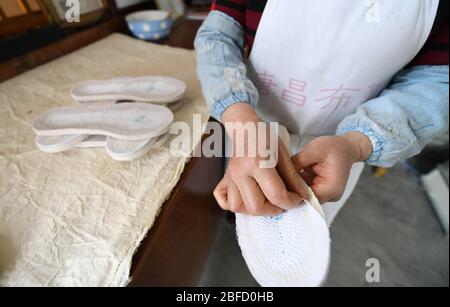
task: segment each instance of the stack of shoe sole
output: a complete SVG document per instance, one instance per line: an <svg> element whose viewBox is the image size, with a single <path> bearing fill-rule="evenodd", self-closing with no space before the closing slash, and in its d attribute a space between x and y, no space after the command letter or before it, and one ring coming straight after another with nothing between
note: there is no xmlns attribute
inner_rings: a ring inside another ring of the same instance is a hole
<svg viewBox="0 0 450 307"><path fill-rule="evenodd" d="M100 81L89 81L79 84L72 89L72 97L82 105L74 107L64 107L50 110L38 116L33 122L32 127L36 135L36 144L40 150L49 153L55 153L64 151L74 148L91 148L104 147L109 156L115 160L122 161L129 161L145 155L150 149L161 146L169 139L169 130L174 118L172 111L177 110L182 107L182 99L186 90L186 85L181 81L172 78L162 77L142 77L140 78L124 78Z"/></svg>

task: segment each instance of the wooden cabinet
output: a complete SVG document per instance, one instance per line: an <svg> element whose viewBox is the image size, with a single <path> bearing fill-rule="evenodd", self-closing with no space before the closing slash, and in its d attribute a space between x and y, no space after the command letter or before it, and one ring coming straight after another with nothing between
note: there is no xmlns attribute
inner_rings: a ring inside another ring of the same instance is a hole
<svg viewBox="0 0 450 307"><path fill-rule="evenodd" d="M49 21L40 3L36 0L0 0L0 39L9 35L20 33L37 28L49 23Z"/></svg>

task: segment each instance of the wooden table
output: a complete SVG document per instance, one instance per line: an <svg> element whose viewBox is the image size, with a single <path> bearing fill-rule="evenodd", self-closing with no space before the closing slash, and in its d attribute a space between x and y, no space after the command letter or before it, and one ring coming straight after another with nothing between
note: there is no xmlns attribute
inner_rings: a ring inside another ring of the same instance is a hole
<svg viewBox="0 0 450 307"><path fill-rule="evenodd" d="M164 205L154 225L142 243L134 258L131 275L132 279L130 286L193 286L197 285L214 239L221 212L212 194L214 188L222 177L224 164L224 158L192 158L187 164L179 182ZM116 17L110 20L82 32L71 35L63 40L7 62L0 63L0 81L10 78L32 68L50 61L58 57L73 51L115 32L129 33L123 18ZM160 43L178 47L192 49L195 35L202 22L185 20L176 24L170 37Z"/></svg>
<svg viewBox="0 0 450 307"><path fill-rule="evenodd" d="M133 280L129 286L196 286L198 283L216 233L217 227L221 212L212 194L214 188L222 177L224 164L222 158L201 158L194 158L187 164L180 180L169 198L163 206L163 209L147 237L143 242L133 260L133 265L131 275Z"/></svg>

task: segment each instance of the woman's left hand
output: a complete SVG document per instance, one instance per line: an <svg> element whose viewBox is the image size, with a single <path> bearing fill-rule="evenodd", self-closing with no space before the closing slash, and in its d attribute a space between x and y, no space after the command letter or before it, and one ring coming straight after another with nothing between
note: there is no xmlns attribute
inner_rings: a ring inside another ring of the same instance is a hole
<svg viewBox="0 0 450 307"><path fill-rule="evenodd" d="M352 166L355 162L365 161L369 158L372 152L372 145L370 139L362 133L357 132L353 132L342 136L327 136L316 138L292 158L293 163L298 171L302 171L302 176L310 186L321 203L331 202L340 200L344 192Z"/></svg>

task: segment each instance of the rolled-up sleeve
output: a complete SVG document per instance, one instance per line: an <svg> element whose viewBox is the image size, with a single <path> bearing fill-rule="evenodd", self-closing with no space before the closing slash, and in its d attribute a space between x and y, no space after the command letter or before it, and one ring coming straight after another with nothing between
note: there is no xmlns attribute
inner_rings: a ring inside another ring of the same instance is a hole
<svg viewBox="0 0 450 307"><path fill-rule="evenodd" d="M336 134L340 135L350 132L361 132L369 137L373 146L373 152L367 162L371 165L382 167L391 167L401 160L406 159L418 154L434 137L441 134L448 133L449 125L449 66L417 66L402 71L396 75L391 83L378 97L367 102L357 109L356 113L344 119L338 127Z"/></svg>
<svg viewBox="0 0 450 307"><path fill-rule="evenodd" d="M213 11L209 15L197 34L195 41L195 45L197 60L197 73L202 86L202 91L213 117L220 121L223 113L227 108L234 104L244 102L256 107L257 102L259 98L257 89L252 82L248 79L246 66L243 59L243 52L245 43L244 36L244 29L238 22L229 16L219 11Z"/></svg>

